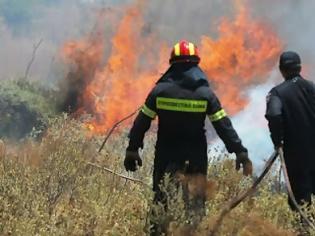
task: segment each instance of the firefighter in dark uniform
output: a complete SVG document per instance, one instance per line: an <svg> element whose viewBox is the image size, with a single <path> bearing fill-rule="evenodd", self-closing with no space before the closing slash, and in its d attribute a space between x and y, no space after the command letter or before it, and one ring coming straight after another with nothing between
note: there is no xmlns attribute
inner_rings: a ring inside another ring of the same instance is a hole
<svg viewBox="0 0 315 236"><path fill-rule="evenodd" d="M267 106L266 117L269 123L269 127L275 148L283 147L285 161L287 166L289 178L294 196L299 204L307 203L311 205L311 194L315 192L315 85L310 81L306 80L300 75L301 67L301 60L298 54L294 52L289 51L283 53L280 57L279 67L285 81L271 90L267 97ZM292 209L296 210L290 199L289 204Z"/></svg>
<svg viewBox="0 0 315 236"><path fill-rule="evenodd" d="M208 163L207 158L207 143L204 126L206 117L208 116L219 136L225 144L227 149L230 153L236 153L236 165L238 169L242 166L247 171L251 169L251 162L248 157L247 150L243 145L232 125L230 120L221 106L219 100L209 86L207 78L198 65L200 61L198 54L198 50L194 44L183 40L175 45L172 52L170 60L170 67L157 83L148 96L134 123L129 135L130 140L126 153L124 164L127 171L134 171L143 164L138 152L139 148L143 148L143 141L145 133L150 127L151 121L158 115L158 131L154 163L153 184L153 188L156 202L165 202L164 195L161 191L159 186L165 174L169 174L173 177L177 171L183 171L189 175L201 175L206 176Z"/></svg>

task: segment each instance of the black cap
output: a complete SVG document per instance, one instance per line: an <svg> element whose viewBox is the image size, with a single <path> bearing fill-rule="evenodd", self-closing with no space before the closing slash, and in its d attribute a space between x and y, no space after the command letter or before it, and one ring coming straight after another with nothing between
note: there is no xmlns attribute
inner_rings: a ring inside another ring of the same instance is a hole
<svg viewBox="0 0 315 236"><path fill-rule="evenodd" d="M301 59L299 55L295 52L291 51L285 51L287 52L283 52L280 57L280 61L279 64L280 68L287 69L301 68Z"/></svg>

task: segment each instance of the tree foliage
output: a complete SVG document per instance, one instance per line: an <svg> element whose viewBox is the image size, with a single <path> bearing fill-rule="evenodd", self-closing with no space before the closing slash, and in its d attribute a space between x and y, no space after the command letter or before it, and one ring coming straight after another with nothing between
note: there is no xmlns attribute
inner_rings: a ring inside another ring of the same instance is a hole
<svg viewBox="0 0 315 236"><path fill-rule="evenodd" d="M45 89L33 82L18 80L20 81L3 81L0 85L0 137L3 137L19 139L29 135L33 130L34 134L38 131L38 134L45 130L48 123L48 119L55 114L54 96L51 91Z"/></svg>

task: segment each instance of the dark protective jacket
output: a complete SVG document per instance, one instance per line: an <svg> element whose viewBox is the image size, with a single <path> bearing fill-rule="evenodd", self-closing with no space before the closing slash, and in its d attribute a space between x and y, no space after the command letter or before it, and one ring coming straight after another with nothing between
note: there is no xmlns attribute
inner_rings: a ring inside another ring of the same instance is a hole
<svg viewBox="0 0 315 236"><path fill-rule="evenodd" d="M267 106L266 117L269 122L269 128L271 132L271 137L275 146L280 145L283 141L284 147L284 153L287 164L296 168L304 168L306 166L315 164L315 85L310 81L304 79L300 76L296 76L285 81L271 90L267 97Z"/></svg>
<svg viewBox="0 0 315 236"><path fill-rule="evenodd" d="M187 147L191 149L207 146L204 126L206 117L208 116L220 138L222 139L230 153L234 152L237 153L247 151L242 145L241 141L233 127L230 120L221 106L219 101L214 93L210 88L206 77L202 70L196 65L186 64L175 64L162 76L148 96L142 109L135 121L129 135L130 141L127 149L134 151L143 147L143 141L145 133L150 128L151 120L158 116L158 131L156 149L173 150L179 150Z"/></svg>

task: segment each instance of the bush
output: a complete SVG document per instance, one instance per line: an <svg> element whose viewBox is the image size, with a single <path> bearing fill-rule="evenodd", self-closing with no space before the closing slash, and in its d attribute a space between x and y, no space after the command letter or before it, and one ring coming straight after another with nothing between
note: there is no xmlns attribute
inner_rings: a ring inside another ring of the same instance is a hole
<svg viewBox="0 0 315 236"><path fill-rule="evenodd" d="M35 83L20 80L22 81L3 81L0 85L0 137L4 137L12 139L21 139L33 132L33 136L39 136L47 127L49 117L55 114L55 105L51 92L47 90Z"/></svg>
<svg viewBox="0 0 315 236"><path fill-rule="evenodd" d="M65 117L52 120L45 136L39 144L30 139L13 152L10 146L8 152L0 157L0 235L148 235L150 211L163 212L163 207L152 205L152 196L151 187L126 180L94 166L89 165L89 161L101 166L105 166L119 173L122 173L122 158L126 144L126 132L113 136L101 156L96 152L101 140L97 137L91 137L83 124ZM200 221L196 227L192 228L185 217L181 191L177 192L166 179L163 189L169 189L170 193L174 197L169 203L169 209L166 215L156 214L155 221L162 222L168 229L170 235L208 235L213 226L217 216L228 200L247 188L253 181L249 178L244 178L241 174L234 171L234 162L225 154L217 153L217 158L212 159L209 168L208 181L206 185L207 195L206 216ZM264 181L257 194L244 202L227 216L220 228L219 235L266 236L275 235L294 235L299 228L296 216L289 210L286 194L274 190L274 175L270 175ZM144 167L132 176L150 185L152 170L151 165L153 157L153 138L149 136L144 153ZM191 187L192 191L198 191L198 183L191 182L197 185Z"/></svg>

